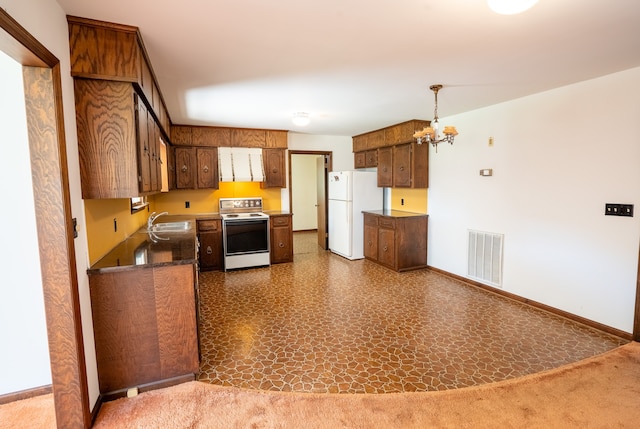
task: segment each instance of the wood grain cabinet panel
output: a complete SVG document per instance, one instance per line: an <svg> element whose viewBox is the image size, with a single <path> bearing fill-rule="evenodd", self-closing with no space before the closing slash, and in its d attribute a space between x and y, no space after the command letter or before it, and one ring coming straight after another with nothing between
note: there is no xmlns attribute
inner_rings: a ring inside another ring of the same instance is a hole
<svg viewBox="0 0 640 429"><path fill-rule="evenodd" d="M195 146L222 147L227 147L231 146L231 129L227 128L201 127L192 127L192 144Z"/></svg>
<svg viewBox="0 0 640 429"><path fill-rule="evenodd" d="M285 149L269 149L263 149L262 153L265 173L265 181L260 185L264 188L275 187L286 188L285 155Z"/></svg>
<svg viewBox="0 0 640 429"><path fill-rule="evenodd" d="M358 169L359 168L365 168L366 166L366 153L364 152L355 152L354 155L354 168Z"/></svg>
<svg viewBox="0 0 640 429"><path fill-rule="evenodd" d="M378 148L377 182L378 187L393 187L393 147Z"/></svg>
<svg viewBox="0 0 640 429"><path fill-rule="evenodd" d="M292 214L279 214L277 215L270 215L270 244L271 248L270 252L271 263L273 264L291 262L293 261L293 244L292 221Z"/></svg>
<svg viewBox="0 0 640 429"><path fill-rule="evenodd" d="M286 149L288 146L288 132L286 131L270 130L266 130L265 137L265 143L264 147L269 148L282 148Z"/></svg>
<svg viewBox="0 0 640 429"><path fill-rule="evenodd" d="M138 141L148 146L148 131L146 114L138 99L131 84L121 82L84 79L74 79L75 91L76 119L83 199L108 198L129 198L139 196L144 192L139 185L139 174Z"/></svg>
<svg viewBox="0 0 640 429"><path fill-rule="evenodd" d="M231 129L231 147L246 147L261 148L265 147L266 141L266 131L258 129Z"/></svg>
<svg viewBox="0 0 640 429"><path fill-rule="evenodd" d="M219 185L218 165L217 148L193 147L175 147L175 155L176 189L217 189Z"/></svg>
<svg viewBox="0 0 640 429"><path fill-rule="evenodd" d="M137 28L124 25L111 24L75 17L67 17L69 29L69 35L71 70L71 75L75 77L87 77L99 79L112 79L133 82L137 82L139 78L140 62L140 51L137 37Z"/></svg>
<svg viewBox="0 0 640 429"><path fill-rule="evenodd" d="M171 378L196 373L199 365L197 335L194 266L189 264L158 267L150 267L107 273L91 274L89 279L100 393L110 393L149 383L157 382Z"/></svg>
<svg viewBox="0 0 640 429"><path fill-rule="evenodd" d="M200 245L199 262L201 271L220 270L224 269L223 254L223 248L222 225L221 219L205 219L197 221L197 229Z"/></svg>
<svg viewBox="0 0 640 429"><path fill-rule="evenodd" d="M390 216L364 212L364 254L365 258L387 267L396 271L405 271L427 267L427 225L428 216L420 214L410 215L403 212L403 216Z"/></svg>

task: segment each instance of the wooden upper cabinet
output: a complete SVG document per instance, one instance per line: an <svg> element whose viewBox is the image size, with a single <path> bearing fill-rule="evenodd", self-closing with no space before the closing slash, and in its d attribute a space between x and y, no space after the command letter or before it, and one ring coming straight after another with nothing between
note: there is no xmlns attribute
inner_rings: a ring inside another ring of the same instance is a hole
<svg viewBox="0 0 640 429"><path fill-rule="evenodd" d="M200 189L210 188L217 189L219 180L218 171L218 165L217 148L196 148L196 159L198 171L197 172L197 188Z"/></svg>
<svg viewBox="0 0 640 429"><path fill-rule="evenodd" d="M175 126L175 125L171 127L171 141L174 145L187 146L193 146L192 139L192 127L188 126Z"/></svg>
<svg viewBox="0 0 640 429"><path fill-rule="evenodd" d="M265 188L272 187L286 188L285 161L285 149L263 149L263 160L265 172L265 180L261 186Z"/></svg>
<svg viewBox="0 0 640 429"><path fill-rule="evenodd" d="M367 139L367 149L374 149L385 146L385 135L384 130L380 130L369 134L368 138Z"/></svg>
<svg viewBox="0 0 640 429"><path fill-rule="evenodd" d="M227 147L231 145L231 130L228 128L202 127L192 127L191 136L192 134L192 144L196 146L223 147Z"/></svg>
<svg viewBox="0 0 640 429"><path fill-rule="evenodd" d="M368 134L361 134L363 135L359 135L352 137L352 140L353 152L359 152L367 150L368 146L367 145Z"/></svg>
<svg viewBox="0 0 640 429"><path fill-rule="evenodd" d="M244 147L261 148L265 147L266 141L266 131L259 129L231 129L231 147Z"/></svg>
<svg viewBox="0 0 640 429"><path fill-rule="evenodd" d="M176 189L217 189L219 185L217 148L189 147L175 147L175 161Z"/></svg>
<svg viewBox="0 0 640 429"><path fill-rule="evenodd" d="M275 148L287 149L288 145L288 132L279 130L247 129L201 126L173 125L171 128L171 142L177 146L229 147Z"/></svg>
<svg viewBox="0 0 640 429"><path fill-rule="evenodd" d="M428 144L419 145L415 142L393 146L393 187L419 188L428 188Z"/></svg>
<svg viewBox="0 0 640 429"><path fill-rule="evenodd" d="M377 182L378 187L393 187L393 147L378 148Z"/></svg>
<svg viewBox="0 0 640 429"><path fill-rule="evenodd" d="M195 163L196 159L195 148L191 147L177 147L175 150L176 189L195 189L196 181L196 172Z"/></svg>
<svg viewBox="0 0 640 429"><path fill-rule="evenodd" d="M286 131L270 130L266 130L265 143L264 147L269 148L282 148L286 149L288 146L288 132Z"/></svg>
<svg viewBox="0 0 640 429"><path fill-rule="evenodd" d="M84 79L74 79L75 99L82 194L84 199L114 198L129 198L138 196L142 193L139 188L138 139L148 147L148 135L146 118L139 117L140 128L136 120L136 103L133 86L124 82Z"/></svg>
<svg viewBox="0 0 640 429"><path fill-rule="evenodd" d="M166 136L170 136L170 119L150 63L139 31L137 27L130 26L77 17L68 16L71 74L75 78L86 78L135 83Z"/></svg>
<svg viewBox="0 0 640 429"><path fill-rule="evenodd" d="M138 82L140 68L140 52L138 42L138 31L136 27L109 23L88 19L68 16L71 69L71 75L75 77L89 77L97 79L111 79Z"/></svg>

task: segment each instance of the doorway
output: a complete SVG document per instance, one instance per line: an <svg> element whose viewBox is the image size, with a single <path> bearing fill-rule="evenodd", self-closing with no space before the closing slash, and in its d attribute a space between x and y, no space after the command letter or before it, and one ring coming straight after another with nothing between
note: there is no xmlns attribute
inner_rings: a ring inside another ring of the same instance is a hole
<svg viewBox="0 0 640 429"><path fill-rule="evenodd" d="M288 184L291 210L294 215L293 220L293 232L317 230L317 244L326 251L328 242L327 207L327 196L326 187L327 173L331 171L332 161L332 151L299 151L291 150L288 156L289 173Z"/></svg>
<svg viewBox="0 0 640 429"><path fill-rule="evenodd" d="M66 153L62 100L61 73L59 60L50 52L4 10L0 8L0 49L22 65L28 141L37 234L48 339L52 383L58 428L87 428L91 426L91 419L79 303L77 276Z"/></svg>

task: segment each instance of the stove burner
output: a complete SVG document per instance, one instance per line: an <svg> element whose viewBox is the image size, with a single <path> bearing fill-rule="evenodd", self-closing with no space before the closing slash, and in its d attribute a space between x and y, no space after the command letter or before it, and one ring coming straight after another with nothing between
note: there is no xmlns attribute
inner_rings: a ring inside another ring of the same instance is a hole
<svg viewBox="0 0 640 429"><path fill-rule="evenodd" d="M230 217L239 217L239 215L237 214L228 214L225 216Z"/></svg>
<svg viewBox="0 0 640 429"><path fill-rule="evenodd" d="M256 217L260 217L263 215L260 213L252 213L248 216Z"/></svg>

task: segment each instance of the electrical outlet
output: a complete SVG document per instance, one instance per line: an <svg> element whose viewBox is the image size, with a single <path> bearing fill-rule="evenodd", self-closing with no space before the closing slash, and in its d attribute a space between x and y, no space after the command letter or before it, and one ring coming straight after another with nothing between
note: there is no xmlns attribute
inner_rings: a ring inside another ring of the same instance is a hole
<svg viewBox="0 0 640 429"><path fill-rule="evenodd" d="M619 215L622 216L633 217L633 211L634 209L633 204L620 204L620 206Z"/></svg>

